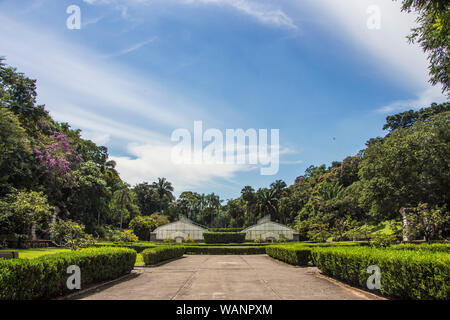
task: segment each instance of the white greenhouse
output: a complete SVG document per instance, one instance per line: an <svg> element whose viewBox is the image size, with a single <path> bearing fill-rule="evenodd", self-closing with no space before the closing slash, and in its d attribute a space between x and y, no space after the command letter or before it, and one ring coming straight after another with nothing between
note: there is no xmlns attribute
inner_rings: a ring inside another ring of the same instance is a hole
<svg viewBox="0 0 450 320"><path fill-rule="evenodd" d="M266 216L258 221L258 223L243 230L242 232L246 233L245 239L248 241L253 241L261 237L265 241L272 242L277 241L281 236L288 241L299 241L299 234L293 229L287 226L270 220L270 216Z"/></svg>
<svg viewBox="0 0 450 320"><path fill-rule="evenodd" d="M182 215L179 220L175 222L163 225L155 229L151 234L151 241L162 241L169 238L176 242L181 243L187 238L191 238L195 241L203 241L203 233L208 231L207 229L193 222L187 218Z"/></svg>

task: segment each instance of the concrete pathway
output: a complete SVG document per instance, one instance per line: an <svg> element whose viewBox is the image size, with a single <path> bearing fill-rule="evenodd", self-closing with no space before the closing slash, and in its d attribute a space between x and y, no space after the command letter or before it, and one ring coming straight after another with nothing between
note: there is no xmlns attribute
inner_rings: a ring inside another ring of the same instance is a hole
<svg viewBox="0 0 450 320"><path fill-rule="evenodd" d="M334 280L321 276L317 268L301 268L288 265L273 259L266 255L193 255L189 255L157 267L141 268L136 268L128 278L75 297L77 299L152 300L156 299L165 300L226 300L230 299L245 300L277 300L281 299L296 300L327 300L331 299L344 300L356 300L378 299L374 295L342 284Z"/></svg>

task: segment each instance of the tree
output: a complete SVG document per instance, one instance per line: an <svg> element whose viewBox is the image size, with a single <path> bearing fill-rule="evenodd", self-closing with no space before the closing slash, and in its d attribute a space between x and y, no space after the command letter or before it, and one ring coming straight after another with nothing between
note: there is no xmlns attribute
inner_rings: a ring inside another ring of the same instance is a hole
<svg viewBox="0 0 450 320"><path fill-rule="evenodd" d="M153 182L152 186L156 189L156 191L159 197L160 205L160 211L163 211L163 203L167 201L171 201L175 199L172 193L174 189L171 183L164 178L158 178L158 182Z"/></svg>
<svg viewBox="0 0 450 320"><path fill-rule="evenodd" d="M87 231L91 233L96 225L100 225L101 220L106 218L108 205L109 200L111 196L109 191L106 187L106 183L98 165L91 161L82 162L79 169L73 172L74 186L70 190L70 194L66 200L66 209L68 217L75 221L83 223L86 227Z"/></svg>
<svg viewBox="0 0 450 320"><path fill-rule="evenodd" d="M132 198L129 190L126 186L122 188L117 190L114 194L114 199L121 209L120 220L120 230L122 230L123 216L123 211L126 210L126 206L131 204L132 200Z"/></svg>
<svg viewBox="0 0 450 320"><path fill-rule="evenodd" d="M450 217L445 207L441 208L437 206L433 207L425 203L420 203L412 212L408 214L408 227L406 231L409 237L417 239L419 236L423 236L429 243L430 241L442 238L444 232L450 221Z"/></svg>
<svg viewBox="0 0 450 320"><path fill-rule="evenodd" d="M258 205L260 212L262 215L275 214L277 213L277 198L276 191L273 189L269 189L263 188L265 189L259 189L257 193Z"/></svg>
<svg viewBox="0 0 450 320"><path fill-rule="evenodd" d="M147 216L137 216L131 220L129 226L138 237L141 241L146 241L150 240L150 233L157 227L157 223L155 219L151 217Z"/></svg>
<svg viewBox="0 0 450 320"><path fill-rule="evenodd" d="M370 204L372 214L378 216L380 220L396 218L401 207L415 207L421 202L433 205L444 205L449 202L450 178L450 112L444 112L431 117L426 121L418 121L408 128L398 128L385 138L371 142L364 152L364 156L360 166L359 174L364 184L363 201Z"/></svg>
<svg viewBox="0 0 450 320"><path fill-rule="evenodd" d="M23 190L23 191L14 192L7 195L4 200L0 200L0 234L9 235L19 241L18 246L21 247L24 241L28 239L31 233L32 226L37 225L45 228L47 221L51 216L53 207L48 204L46 196L41 192Z"/></svg>
<svg viewBox="0 0 450 320"><path fill-rule="evenodd" d="M425 121L434 115L438 114L443 112L450 111L450 103L446 102L441 104L432 103L430 107L426 108L422 108L418 111L411 110L400 113L390 116L386 116L386 123L383 127L383 130L388 130L391 132L397 129L402 128L406 128L410 127L417 121Z"/></svg>
<svg viewBox="0 0 450 320"><path fill-rule="evenodd" d="M30 164L32 155L30 142L25 131L22 127L19 120L15 114L9 110L3 107L0 107L0 173L0 195L4 195L11 191L11 187L22 188L29 186L29 182L32 177L32 165Z"/></svg>
<svg viewBox="0 0 450 320"><path fill-rule="evenodd" d="M412 29L412 33L408 38L411 43L418 42L424 52L428 54L428 59L430 63L429 72L431 77L429 82L435 85L440 82L443 88L442 93L448 92L449 87L450 61L449 51L450 47L449 35L450 33L450 0L402 0L402 10L408 12L415 11L418 15L416 21L419 25Z"/></svg>
<svg viewBox="0 0 450 320"><path fill-rule="evenodd" d="M156 189L152 186L145 182L136 185L133 189L135 193L137 198L136 200L142 214L145 215L149 215L154 212L158 211L160 207L159 196Z"/></svg>

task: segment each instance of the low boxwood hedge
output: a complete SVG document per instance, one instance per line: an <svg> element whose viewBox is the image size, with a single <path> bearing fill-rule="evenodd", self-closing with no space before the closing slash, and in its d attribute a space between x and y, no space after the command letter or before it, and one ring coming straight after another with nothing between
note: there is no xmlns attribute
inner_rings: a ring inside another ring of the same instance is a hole
<svg viewBox="0 0 450 320"><path fill-rule="evenodd" d="M430 244L424 243L422 244L402 244L396 245L389 247L389 249L400 250L420 250L434 252L443 252L450 253L450 243L438 243Z"/></svg>
<svg viewBox="0 0 450 320"><path fill-rule="evenodd" d="M96 243L90 246L95 247L120 247L129 248L134 250L138 253L141 253L143 250L156 247L157 245L158 244L150 243L138 243L140 242L134 243L113 242L110 242L112 243L106 242L102 243Z"/></svg>
<svg viewBox="0 0 450 320"><path fill-rule="evenodd" d="M136 258L136 251L126 248L88 248L71 252L67 252L47 255L32 259L22 259L0 260L0 299L5 300L17 300L50 298L56 296L74 292L67 288L67 280L70 274L67 274L67 269L71 264L80 267L81 273L81 287L84 288L91 284L117 278L128 273L133 269Z"/></svg>
<svg viewBox="0 0 450 320"><path fill-rule="evenodd" d="M182 245L186 247L192 247L190 246L196 247L200 247L223 246L231 247L234 246L238 246L243 247L241 246L250 247L263 247L269 245L273 245L273 243L259 243L249 242L246 242L242 243L227 243L226 245L214 243L183 243Z"/></svg>
<svg viewBox="0 0 450 320"><path fill-rule="evenodd" d="M206 243L240 243L245 241L245 235L247 234L240 232L206 232L202 234Z"/></svg>
<svg viewBox="0 0 450 320"><path fill-rule="evenodd" d="M183 246L178 246L172 245L170 246L160 246L142 251L143 259L146 265L153 265L163 261L183 256L185 249Z"/></svg>
<svg viewBox="0 0 450 320"><path fill-rule="evenodd" d="M265 248L267 254L271 257L284 262L294 265L303 266L307 266L310 260L311 254L311 248L306 246L300 246L296 247L290 246L272 245L274 246L268 246Z"/></svg>
<svg viewBox="0 0 450 320"><path fill-rule="evenodd" d="M244 255L259 254L263 254L266 252L265 247L259 246L246 247L232 246L185 246L185 254L196 255Z"/></svg>
<svg viewBox="0 0 450 320"><path fill-rule="evenodd" d="M209 231L212 232L240 232L245 228L210 228Z"/></svg>
<svg viewBox="0 0 450 320"><path fill-rule="evenodd" d="M388 296L405 299L450 299L450 253L407 250L377 249L372 248L356 247L351 248L347 247L318 247L311 250L313 262L324 273L353 285L365 288L368 277L367 269L371 264L379 267L381 271L381 283L380 294Z"/></svg>

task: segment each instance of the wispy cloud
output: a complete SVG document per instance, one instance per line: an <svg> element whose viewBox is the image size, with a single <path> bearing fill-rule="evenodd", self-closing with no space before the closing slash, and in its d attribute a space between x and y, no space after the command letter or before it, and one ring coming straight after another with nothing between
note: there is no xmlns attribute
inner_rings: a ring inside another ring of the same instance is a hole
<svg viewBox="0 0 450 320"><path fill-rule="evenodd" d="M440 88L436 87L430 87L419 93L417 97L413 99L401 100L395 101L388 104L378 109L377 112L385 114L391 114L397 112L413 109L418 109L428 107L433 103L441 103L447 101L447 99L441 92Z"/></svg>
<svg viewBox="0 0 450 320"><path fill-rule="evenodd" d="M380 107L378 111L383 112L389 112L426 106L435 101L442 101L446 99L440 92L440 88L431 86L428 82L428 63L425 55L419 46L408 44L406 37L410 32L411 27L415 25L415 14L401 12L401 1L369 0L347 0L343 1L325 0L307 0L306 3L317 10L317 15L327 20L331 32L340 33L347 43L353 44L360 48L361 52L376 63L379 70L386 75L386 80L415 93L415 97L407 100L389 102L384 106ZM368 29L367 22L369 15L367 9L374 5L379 6L381 17L381 29Z"/></svg>
<svg viewBox="0 0 450 320"><path fill-rule="evenodd" d="M211 5L228 6L238 11L238 12L249 16L264 24L276 27L282 27L294 30L299 30L299 28L291 17L276 4L272 3L263 3L259 0L165 0L160 2L166 2L190 5ZM86 3L93 5L112 5L117 9L121 11L124 18L129 18L127 9L132 6L134 7L146 5L150 5L154 2L159 2L156 0L82 0Z"/></svg>
<svg viewBox="0 0 450 320"><path fill-rule="evenodd" d="M38 103L45 103L52 116L59 121L68 122L72 127L83 129L82 136L115 149L111 158L117 161L118 169L125 181L131 183L153 180L160 176L165 176L174 182L177 191L219 181L230 180L239 172L256 169L246 165L178 165L173 163L169 157L174 144L170 139L171 131L176 128L191 128L195 119L201 119L212 124L217 123L216 117L184 96L180 96L179 90L168 88L160 85L158 79L149 74L144 77L135 70L127 68L111 59L103 59L102 54L74 44L67 38L56 35L31 23L18 23L0 12L0 52L7 57L7 62L38 81ZM149 39L130 48L126 51L136 50L153 40Z"/></svg>
<svg viewBox="0 0 450 320"><path fill-rule="evenodd" d="M278 27L284 27L296 30L300 30L292 18L281 9L274 6L275 5L262 4L261 1L241 0L184 0L184 3L189 4L206 4L204 5L212 4L216 5L229 6L237 10L242 13L252 17L262 23Z"/></svg>
<svg viewBox="0 0 450 320"><path fill-rule="evenodd" d="M149 39L135 44L127 48L115 53L106 56L109 57L115 57L122 56L124 55L132 52L138 50L144 46L156 40L156 37L153 37Z"/></svg>

